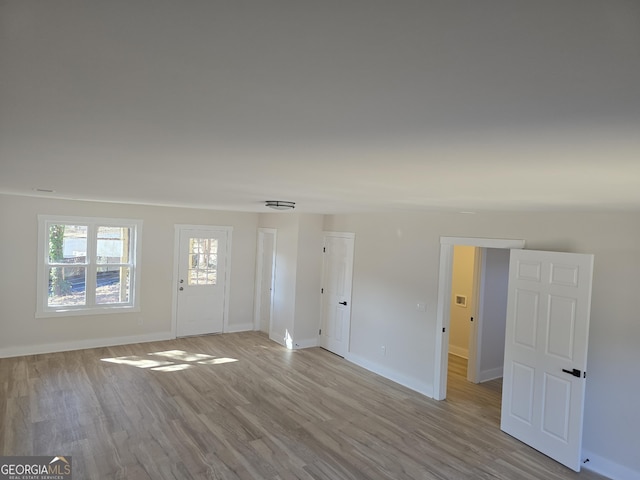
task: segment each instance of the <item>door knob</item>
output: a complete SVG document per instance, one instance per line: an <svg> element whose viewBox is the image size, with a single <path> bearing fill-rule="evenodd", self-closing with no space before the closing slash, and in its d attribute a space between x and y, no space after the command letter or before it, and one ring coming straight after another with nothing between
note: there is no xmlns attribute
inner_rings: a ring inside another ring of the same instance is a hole
<svg viewBox="0 0 640 480"><path fill-rule="evenodd" d="M180 287L179 290L182 291L185 289L182 287Z"/></svg>
<svg viewBox="0 0 640 480"><path fill-rule="evenodd" d="M346 306L347 304L347 302L345 301L341 302L338 303L341 305L342 305Z"/></svg>
<svg viewBox="0 0 640 480"><path fill-rule="evenodd" d="M562 370L563 372L574 376L580 378L582 373L580 370L576 369L571 370L563 369Z"/></svg>

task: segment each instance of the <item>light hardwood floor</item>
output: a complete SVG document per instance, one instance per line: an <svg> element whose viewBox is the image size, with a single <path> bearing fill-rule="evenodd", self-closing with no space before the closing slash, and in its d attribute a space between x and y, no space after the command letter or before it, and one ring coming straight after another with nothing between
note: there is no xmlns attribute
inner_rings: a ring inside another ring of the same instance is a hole
<svg viewBox="0 0 640 480"><path fill-rule="evenodd" d="M500 382L471 386L451 365L449 399L436 402L354 365L319 348L290 352L259 333L248 332L25 357L0 360L0 452L4 455L72 455L75 480L96 479L430 479L495 479L514 480L603 479L587 470L578 475L499 431Z"/></svg>

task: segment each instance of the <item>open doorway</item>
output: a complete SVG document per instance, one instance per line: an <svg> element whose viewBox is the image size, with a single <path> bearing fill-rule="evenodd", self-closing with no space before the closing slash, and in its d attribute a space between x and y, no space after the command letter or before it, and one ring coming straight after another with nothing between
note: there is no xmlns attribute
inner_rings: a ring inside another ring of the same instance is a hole
<svg viewBox="0 0 640 480"><path fill-rule="evenodd" d="M491 256L486 253L495 249L503 250L502 256L511 249L520 249L524 247L524 240L485 239L481 238L449 237L441 237L440 269L439 278L437 330L439 334L436 340L436 358L434 376L434 398L440 400L446 398L449 360L449 344L451 327L450 322L451 317L452 301L456 301L452 286L453 282L453 272L454 250L455 246L465 246L474 247L479 254L474 256L474 263L479 266L474 275L475 283L479 286L473 296L476 300L477 310L481 314L473 316L475 322L470 322L471 315L468 315L469 323L473 323L469 334L471 349L469 349L469 368L473 368L474 375L473 382L487 380L492 375L489 369L482 370L479 366L477 350L480 350L480 362L484 361L482 351L495 353L495 348L487 346L483 350L483 340L491 340L493 336L483 332L483 316L485 305L483 298L488 293L482 290L483 282L477 279L487 274L487 259L491 260ZM502 338L502 348L504 348L504 332ZM506 287L503 292L506 296ZM508 266L508 255L506 263Z"/></svg>
<svg viewBox="0 0 640 480"><path fill-rule="evenodd" d="M510 250L462 245L455 245L452 266L448 368L448 376L474 384L489 382L502 377L503 370L509 267ZM454 390L448 381L448 396L454 391L460 390L460 385ZM469 388L461 388L467 392Z"/></svg>
<svg viewBox="0 0 640 480"><path fill-rule="evenodd" d="M473 246L455 245L453 258L452 271L449 343L449 370L455 363L455 370L460 376L468 377L469 370L473 371L473 368L469 369L470 353L474 354L475 322L477 303L477 292L479 288L477 274L479 269L476 261L480 253L479 248Z"/></svg>
<svg viewBox="0 0 640 480"><path fill-rule="evenodd" d="M584 410L586 354L587 350L593 267L593 255L547 251L523 250L524 240L513 246L514 241L442 237L441 242L441 256L438 299L434 398L441 400L447 396L448 364L448 341L453 252L455 245L472 245L484 248L510 248L507 317L504 346L504 380L502 387L499 424L501 430L575 471L579 471L582 463L582 423Z"/></svg>

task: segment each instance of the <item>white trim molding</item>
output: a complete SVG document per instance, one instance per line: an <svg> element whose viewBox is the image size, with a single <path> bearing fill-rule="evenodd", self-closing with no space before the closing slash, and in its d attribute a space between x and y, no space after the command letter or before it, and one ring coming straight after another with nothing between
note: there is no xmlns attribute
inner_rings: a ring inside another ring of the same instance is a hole
<svg viewBox="0 0 640 480"><path fill-rule="evenodd" d="M433 399L433 390L432 386L428 384L402 374L392 369L370 361L358 355L352 353L348 353L344 358L348 361L365 369L401 385Z"/></svg>
<svg viewBox="0 0 640 480"><path fill-rule="evenodd" d="M158 332L155 333L122 337L99 338L73 341L38 345L22 346L0 348L0 358L4 358L60 352L112 346L170 340L174 338L171 332Z"/></svg>

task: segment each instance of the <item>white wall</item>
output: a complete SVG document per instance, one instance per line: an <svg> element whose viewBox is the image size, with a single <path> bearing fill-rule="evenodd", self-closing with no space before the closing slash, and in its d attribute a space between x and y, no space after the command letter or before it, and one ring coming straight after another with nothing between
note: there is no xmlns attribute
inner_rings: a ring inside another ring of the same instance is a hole
<svg viewBox="0 0 640 480"><path fill-rule="evenodd" d="M480 356L478 360L480 373L479 378L480 382L502 377L503 373L508 283L508 276L510 251L506 249L485 248L484 253L484 263L481 292L482 297L480 301L482 310L481 343Z"/></svg>
<svg viewBox="0 0 640 480"><path fill-rule="evenodd" d="M317 345L320 316L320 294L322 263L322 233L323 215L300 214L288 212L284 213L262 214L259 218L259 226L263 228L273 228L277 230L274 299L271 339L291 348L298 348Z"/></svg>
<svg viewBox="0 0 640 480"><path fill-rule="evenodd" d="M0 277L0 357L28 353L111 344L115 342L140 341L171 337L174 241L174 225L178 223L229 226L233 226L233 237L230 282L229 331L253 329L253 295L255 267L256 238L258 214L103 203L69 201L0 195L0 262L4 273ZM110 217L142 219L141 290L141 311L137 313L122 313L52 318L35 318L38 226L37 214Z"/></svg>
<svg viewBox="0 0 640 480"><path fill-rule="evenodd" d="M473 292L475 268L475 262L476 248L472 246L456 245L454 251L452 270L452 292L450 312L450 321L449 352L467 359L469 354L469 340L471 328L470 319L474 311L474 297ZM466 297L466 306L457 305L455 299L457 295L462 295Z"/></svg>
<svg viewBox="0 0 640 480"><path fill-rule="evenodd" d="M323 225L324 217L320 215L302 215L300 219L297 276L298 281L296 293L296 309L295 313L296 319L294 328L295 344L300 347L317 345L321 316L321 301L322 267Z"/></svg>
<svg viewBox="0 0 640 480"><path fill-rule="evenodd" d="M270 338L285 346L288 337L292 338L293 334L295 315L295 300L297 269L298 235L298 215L290 213L273 214L262 214L259 218L259 227L264 228L272 228L277 230L274 291L273 300L273 314L271 319Z"/></svg>
<svg viewBox="0 0 640 480"><path fill-rule="evenodd" d="M640 396L640 383L634 381L640 361L640 324L634 299L640 289L640 213L611 213L607 214L517 213L464 215L436 213L394 213L327 216L324 230L355 232L357 239L352 302L351 351L374 369L426 393L433 388L434 355L440 236L457 236L526 239L526 248L595 254L595 262L585 411L584 450L591 458L590 467L597 469L603 465L610 471L633 472L640 477L640 458L637 454L637 433L640 429L640 418L637 413L637 400ZM426 302L426 312L417 311L416 302ZM387 346L386 356L381 355L379 346L384 342Z"/></svg>
<svg viewBox="0 0 640 480"><path fill-rule="evenodd" d="M276 232L266 231L258 231L258 248L257 255L261 257L257 259L256 280L256 303L255 307L256 323L255 328L268 334L271 326L272 302L274 289L273 282L273 276L275 264L275 254L274 250L276 243Z"/></svg>
<svg viewBox="0 0 640 480"><path fill-rule="evenodd" d="M328 216L325 220L325 231L355 232L355 251L353 275L350 345L347 358L359 364L428 395L433 394L433 360L435 353L434 336L436 311L437 271L439 253L439 237L436 231L430 233L425 224L430 220L405 213L385 214L371 214ZM426 304L426 312L418 311L418 303ZM434 252L427 248L428 244L437 244L438 248ZM385 352L380 348L385 345Z"/></svg>

